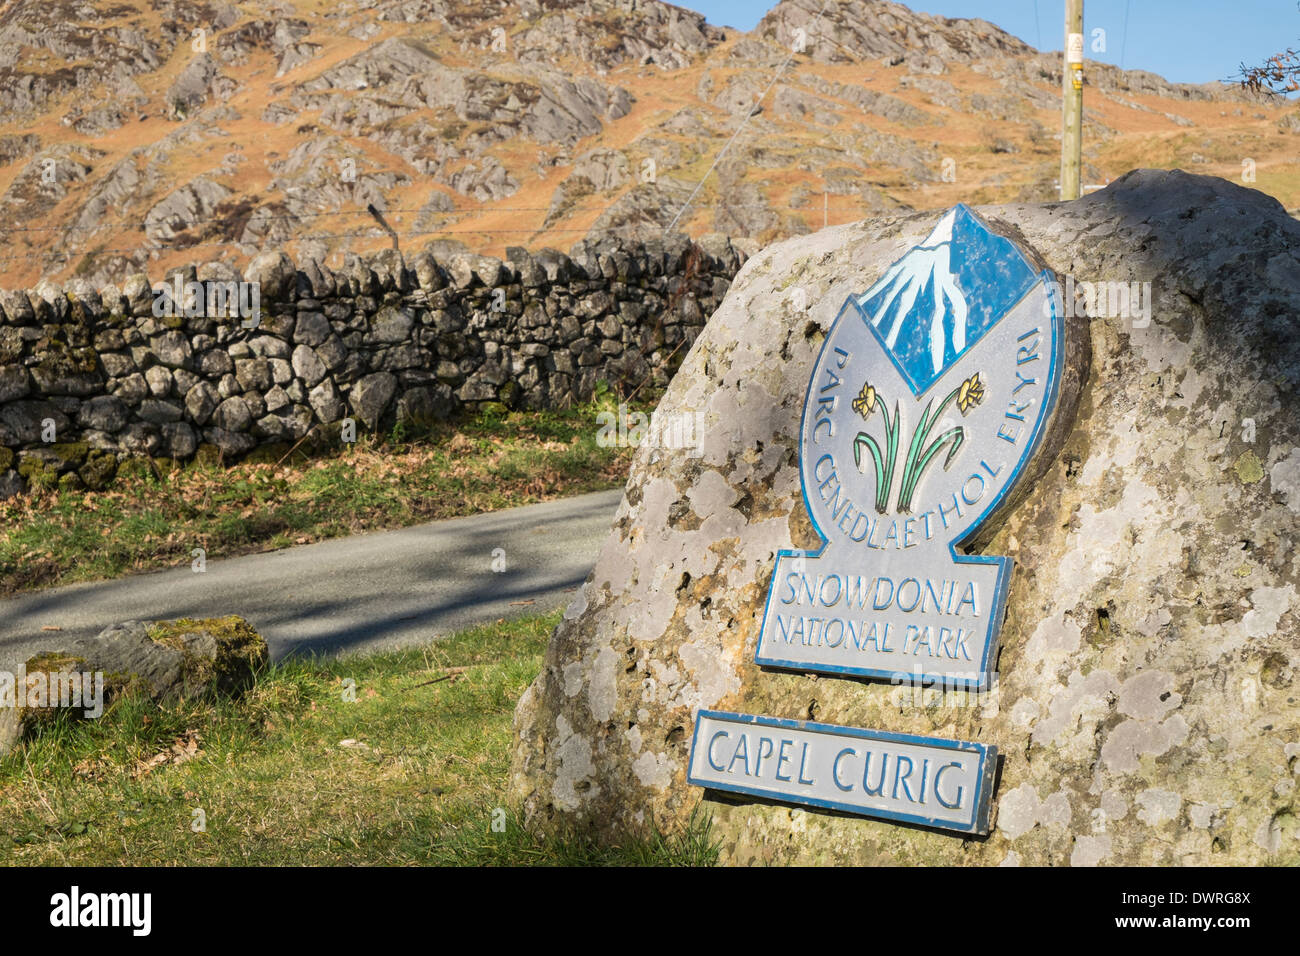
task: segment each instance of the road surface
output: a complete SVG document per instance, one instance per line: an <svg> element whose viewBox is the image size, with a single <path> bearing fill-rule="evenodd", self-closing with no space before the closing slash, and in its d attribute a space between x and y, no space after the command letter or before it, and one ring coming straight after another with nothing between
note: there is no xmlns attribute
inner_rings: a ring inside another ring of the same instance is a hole
<svg viewBox="0 0 1300 956"><path fill-rule="evenodd" d="M425 642L473 624L564 606L586 577L609 530L622 493L621 489L391 531L377 532L225 560L209 559L202 574L188 567L43 590L0 601L0 670L14 671L33 654L126 620L191 618L238 614L248 619L266 639L274 659L292 653L334 654Z"/></svg>

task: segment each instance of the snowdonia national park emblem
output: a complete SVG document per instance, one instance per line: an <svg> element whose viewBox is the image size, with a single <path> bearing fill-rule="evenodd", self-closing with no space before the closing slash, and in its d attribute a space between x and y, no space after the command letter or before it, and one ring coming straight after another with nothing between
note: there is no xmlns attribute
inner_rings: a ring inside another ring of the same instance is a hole
<svg viewBox="0 0 1300 956"><path fill-rule="evenodd" d="M1053 275L1036 267L1014 241L990 229L974 212L960 204L944 214L923 241L845 302L827 335L808 386L800 433L800 469L804 502L823 544L816 552L780 551L770 585L756 659L766 666L982 689L989 683L1012 564L1006 556L966 554L963 548L1015 487L1042 438L1056 402L1062 363L1062 311Z"/></svg>

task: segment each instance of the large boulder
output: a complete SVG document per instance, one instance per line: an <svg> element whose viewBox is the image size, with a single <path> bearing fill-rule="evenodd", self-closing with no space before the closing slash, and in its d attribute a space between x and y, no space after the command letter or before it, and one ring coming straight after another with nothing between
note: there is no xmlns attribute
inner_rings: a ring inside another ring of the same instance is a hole
<svg viewBox="0 0 1300 956"><path fill-rule="evenodd" d="M1095 317L1068 332L1090 338L1091 358L1073 420L1026 495L980 537L984 553L1014 558L995 696L978 705L881 683L762 669L753 659L777 550L818 545L803 502L796 456L801 410L817 350L848 293L863 291L931 229L939 213L915 213L837 227L768 248L748 262L670 385L657 414L703 416L695 452L640 447L609 540L550 641L542 671L518 705L511 788L532 826L572 824L613 840L622 832L679 827L704 802L726 862L1044 864L1300 863L1297 781L1300 762L1300 561L1294 551L1300 520L1300 225L1271 197L1215 178L1140 170L1077 202L977 209L995 229L1016 236L1058 274L1086 281L1151 283L1151 321ZM703 791L684 780L694 718L701 707L981 742L1000 749L992 834L977 840Z"/></svg>

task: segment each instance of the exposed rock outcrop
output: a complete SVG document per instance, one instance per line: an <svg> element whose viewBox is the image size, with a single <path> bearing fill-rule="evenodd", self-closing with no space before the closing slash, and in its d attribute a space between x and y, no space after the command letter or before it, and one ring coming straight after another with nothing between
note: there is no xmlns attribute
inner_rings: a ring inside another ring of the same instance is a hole
<svg viewBox="0 0 1300 956"><path fill-rule="evenodd" d="M114 283L132 271L182 268L200 243L236 267L267 246L297 240L299 253L332 261L389 247L390 235L363 217L368 204L387 212L406 246L416 247L436 229L500 256L513 243L566 247L583 234L651 240L682 213L673 229L695 235L718 229L766 242L818 228L824 219L805 196L830 195L824 221L845 222L884 208L1052 197L1062 56L1036 50L990 23L926 15L885 0L783 0L748 34L708 24L700 15L657 0L379 0L358 12L330 4L288 11L215 3L146 5L130 18L90 19L81 0L12 0L0 26L0 164L1 285L33 285L42 277ZM1223 83L1188 85L1089 61L1085 113L1088 183L1103 183L1125 172L1148 138L1171 166L1205 162L1207 171L1236 176L1243 128L1261 134L1250 154L1262 173L1292 161L1273 131L1289 109ZM978 114L982 136L935 135L935 127L960 124ZM1284 176L1260 175L1290 206L1295 204ZM1196 125L1197 142L1169 135Z"/></svg>

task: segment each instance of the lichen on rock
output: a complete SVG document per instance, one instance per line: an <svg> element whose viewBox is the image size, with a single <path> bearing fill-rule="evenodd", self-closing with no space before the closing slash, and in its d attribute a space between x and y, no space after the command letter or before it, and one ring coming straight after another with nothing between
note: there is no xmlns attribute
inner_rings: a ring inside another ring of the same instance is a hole
<svg viewBox="0 0 1300 956"><path fill-rule="evenodd" d="M237 615L228 615L220 618L159 621L149 626L147 633L153 643L181 652L184 656L183 686L208 692L231 693L245 688L270 659L266 642L247 620Z"/></svg>
<svg viewBox="0 0 1300 956"><path fill-rule="evenodd" d="M898 215L837 227L770 247L749 260L673 379L657 415L700 414L702 427L694 450L640 447L609 539L548 645L543 670L517 706L511 789L533 825L579 825L610 840L625 832L678 827L703 803L712 815L724 862L1085 865L1300 862L1296 788L1300 764L1300 561L1295 550L1300 510L1300 328L1300 225L1268 196L1215 178L1139 170L1078 202L978 208L986 220L1012 232L1058 274L1081 282L1151 283L1151 319L1094 316L1069 330L1088 339L1091 358L1069 431L1040 457L1033 485L976 541L979 549L1015 559L993 697L980 704L936 694L908 698L887 684L764 670L752 658L777 550L818 545L801 497L796 447L802 403L820 343L848 293L863 291L934 226L935 213ZM990 837L973 839L705 792L684 780L694 717L701 707L994 743L1002 754Z"/></svg>

